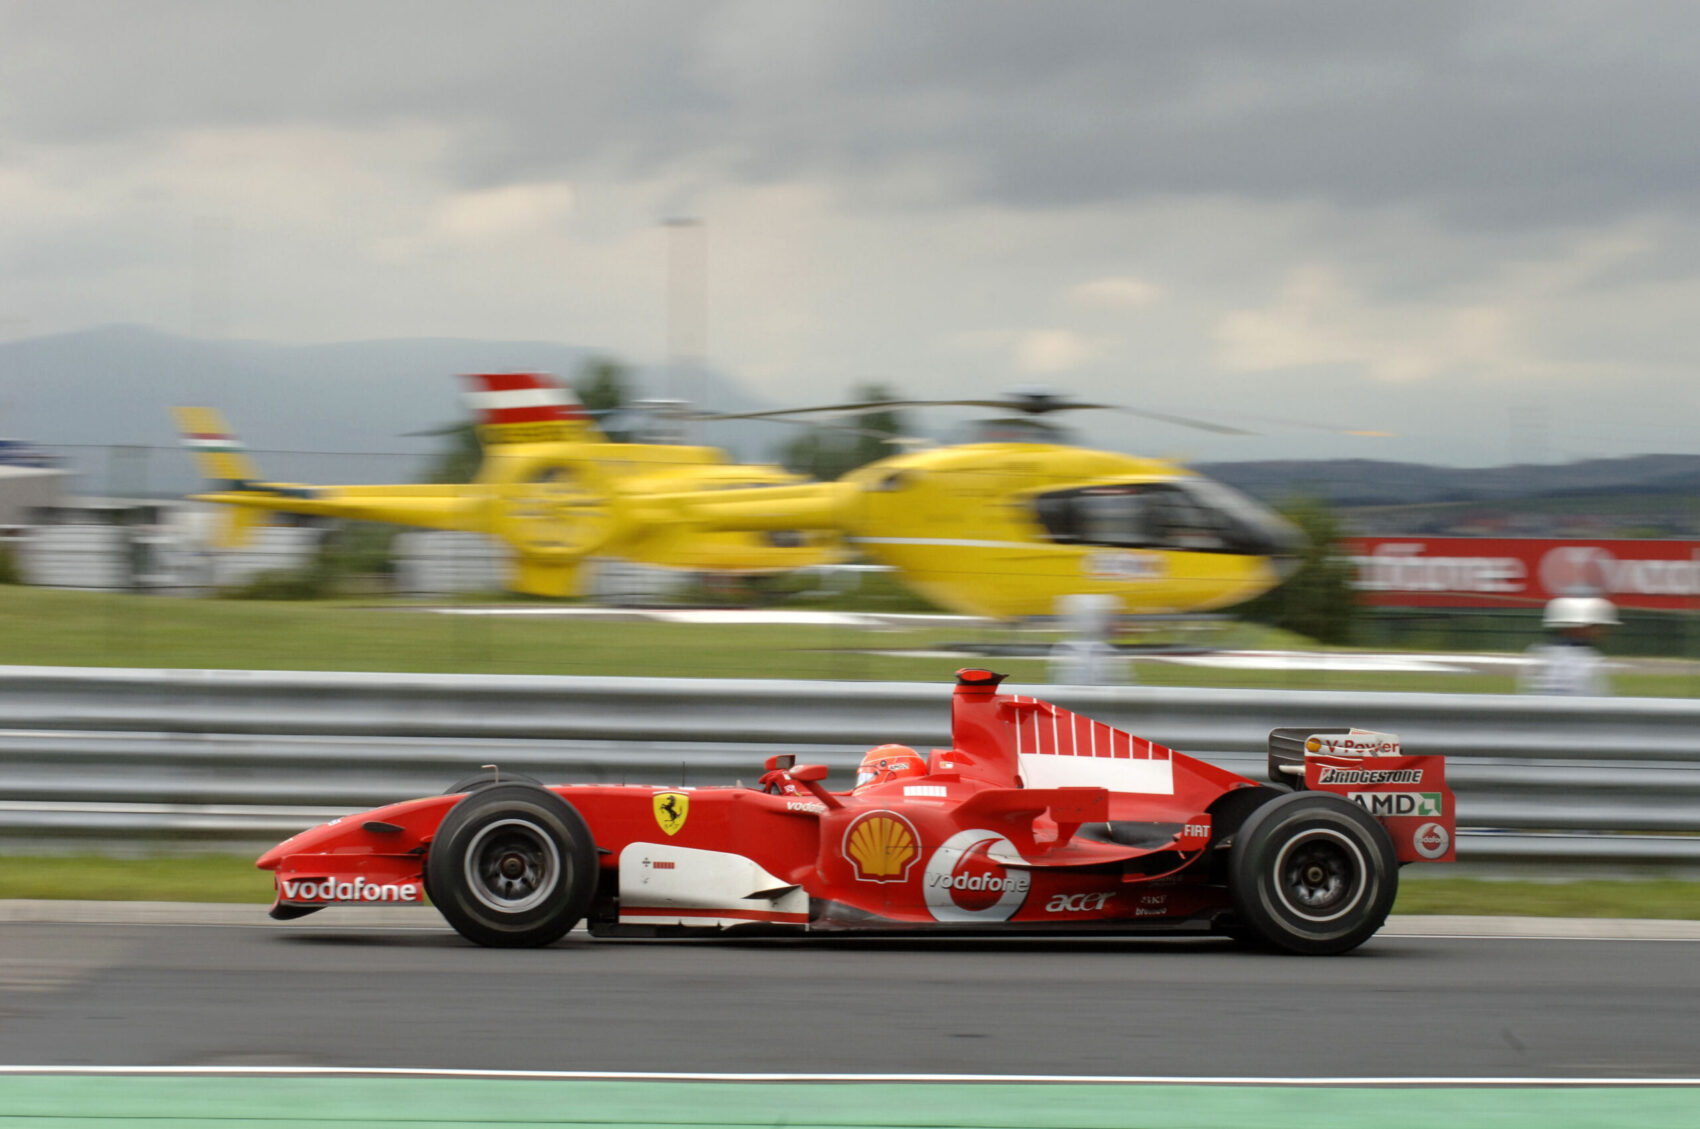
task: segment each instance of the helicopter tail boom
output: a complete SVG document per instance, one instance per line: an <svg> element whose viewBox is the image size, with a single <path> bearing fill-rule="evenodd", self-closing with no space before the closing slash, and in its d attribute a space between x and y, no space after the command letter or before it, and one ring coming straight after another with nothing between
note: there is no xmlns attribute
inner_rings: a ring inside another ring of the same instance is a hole
<svg viewBox="0 0 1700 1129"><path fill-rule="evenodd" d="M788 531L842 528L859 490L854 484L840 481L806 483L750 489L689 492L653 500L681 510L687 520L713 531Z"/></svg>

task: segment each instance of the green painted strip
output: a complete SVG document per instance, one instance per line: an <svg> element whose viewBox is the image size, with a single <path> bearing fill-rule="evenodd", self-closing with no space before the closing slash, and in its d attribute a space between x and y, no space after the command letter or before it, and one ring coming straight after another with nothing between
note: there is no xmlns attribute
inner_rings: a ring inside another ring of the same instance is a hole
<svg viewBox="0 0 1700 1129"><path fill-rule="evenodd" d="M322 1077L172 1077L0 1076L0 1127L72 1127L148 1123L276 1129L328 1126L410 1127L592 1125L702 1127L787 1125L788 1129L846 1129L853 1126L935 1129L1302 1129L1428 1129L1447 1124L1497 1127L1688 1129L1700 1123L1700 1087L1467 1087L1409 1088L957 1083L753 1083Z"/></svg>

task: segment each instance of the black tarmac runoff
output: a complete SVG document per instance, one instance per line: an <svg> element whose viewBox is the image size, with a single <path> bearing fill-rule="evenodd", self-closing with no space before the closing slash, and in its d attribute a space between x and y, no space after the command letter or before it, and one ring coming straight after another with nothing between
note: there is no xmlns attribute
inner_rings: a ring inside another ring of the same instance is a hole
<svg viewBox="0 0 1700 1129"><path fill-rule="evenodd" d="M1217 939L964 940L593 941L581 931L544 950L487 950L470 945L424 912L415 927L313 919L271 924L256 907L254 925L0 922L0 1064L378 1067L583 1071L1292 1077L1688 1077L1700 1075L1700 941L1381 935L1347 956L1308 958L1249 952Z"/></svg>

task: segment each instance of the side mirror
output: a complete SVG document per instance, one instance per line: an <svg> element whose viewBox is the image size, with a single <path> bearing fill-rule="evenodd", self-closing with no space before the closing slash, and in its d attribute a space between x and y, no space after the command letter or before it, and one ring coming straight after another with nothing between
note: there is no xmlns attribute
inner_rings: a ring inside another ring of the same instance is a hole
<svg viewBox="0 0 1700 1129"><path fill-rule="evenodd" d="M837 809L843 806L838 798L824 789L820 783L828 774L828 766L817 764L795 766L789 773L789 778L799 784L828 809Z"/></svg>
<svg viewBox="0 0 1700 1129"><path fill-rule="evenodd" d="M796 759L795 754L778 754L769 757L764 761L766 770L770 772L777 771L788 771L795 765Z"/></svg>

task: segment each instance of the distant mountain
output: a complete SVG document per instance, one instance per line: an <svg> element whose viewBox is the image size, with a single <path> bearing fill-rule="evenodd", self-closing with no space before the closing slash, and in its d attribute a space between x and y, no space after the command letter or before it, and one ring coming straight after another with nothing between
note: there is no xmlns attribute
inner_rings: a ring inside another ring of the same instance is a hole
<svg viewBox="0 0 1700 1129"><path fill-rule="evenodd" d="M70 458L81 472L80 493L177 493L199 483L187 456L180 452L169 409L174 404L207 404L220 408L270 478L310 482L414 481L443 440L406 434L466 419L459 374L482 371L545 371L570 380L595 350L547 342L407 339L304 346L188 339L128 325L111 327L0 344L0 435L27 439ZM771 408L713 370L694 369L679 381L693 401L716 410L741 411ZM776 440L775 429L747 423L715 424L700 437L750 458L764 457ZM635 395L654 396L672 391L666 371L634 367Z"/></svg>
<svg viewBox="0 0 1700 1129"><path fill-rule="evenodd" d="M1504 501L1511 499L1638 494L1694 494L1700 491L1700 455L1648 455L1614 459L1599 459L1563 464L1524 464L1490 468L1456 468L1371 460L1282 460L1201 464L1194 469L1258 498L1277 502L1297 495L1318 498L1340 508Z"/></svg>
<svg viewBox="0 0 1700 1129"><path fill-rule="evenodd" d="M465 419L460 373L495 370L547 371L570 380L596 350L550 342L404 339L303 346L189 339L129 325L109 327L0 344L0 436L28 440L68 457L83 475L77 489L88 494L182 493L200 484L190 460L179 448L169 409L173 404L205 403L221 408L270 478L318 483L415 481L443 440L406 434ZM1651 455L1563 464L1464 469L1371 460L1269 461L1201 464L1196 469L1267 501L1309 494L1343 508L1470 502L1597 494L1700 494L1700 456ZM633 367L636 396L679 395L717 411L752 411L780 406L751 396L723 373L695 368L675 382L660 367ZM796 431L755 420L702 425L696 440L726 447L742 459L769 459Z"/></svg>

